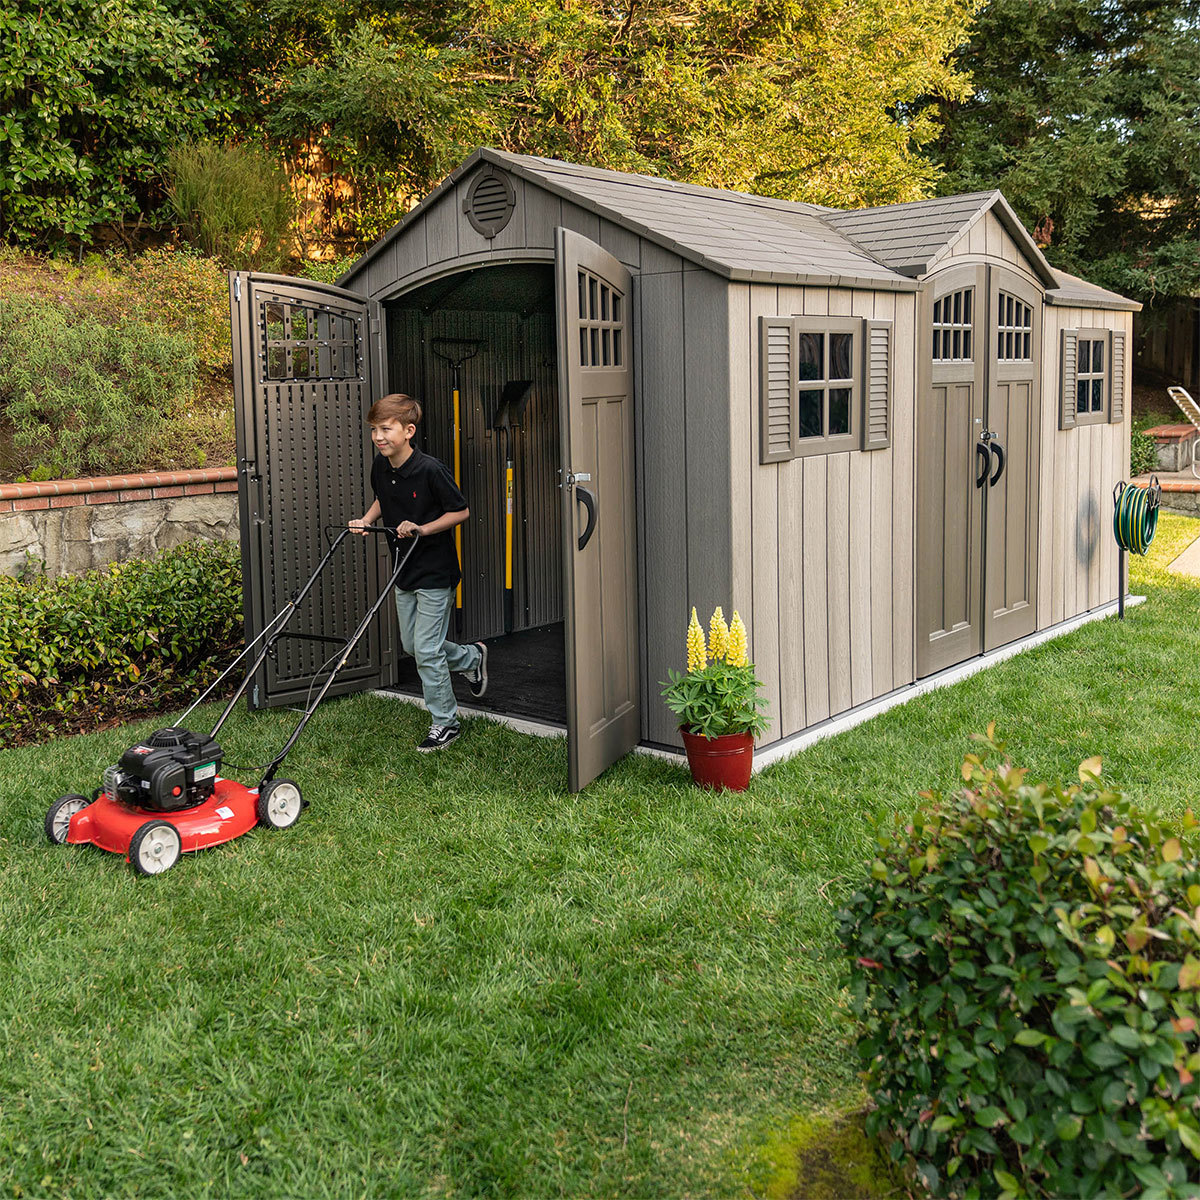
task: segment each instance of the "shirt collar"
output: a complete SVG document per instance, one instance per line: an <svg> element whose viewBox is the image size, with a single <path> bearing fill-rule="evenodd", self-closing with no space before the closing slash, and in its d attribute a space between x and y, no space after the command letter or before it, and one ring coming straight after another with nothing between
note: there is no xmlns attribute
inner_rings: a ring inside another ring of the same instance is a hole
<svg viewBox="0 0 1200 1200"><path fill-rule="evenodd" d="M388 468L399 477L406 477L412 473L416 466L419 458L423 457L421 450L414 447L411 454L408 458L399 468L393 467L388 462Z"/></svg>

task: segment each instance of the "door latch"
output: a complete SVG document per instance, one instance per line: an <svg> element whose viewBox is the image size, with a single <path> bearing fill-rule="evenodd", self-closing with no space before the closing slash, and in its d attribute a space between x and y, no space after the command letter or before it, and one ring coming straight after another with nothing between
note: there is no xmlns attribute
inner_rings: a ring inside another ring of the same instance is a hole
<svg viewBox="0 0 1200 1200"><path fill-rule="evenodd" d="M592 477L590 473L581 473L568 472L566 478L566 487L572 487L579 483L590 482Z"/></svg>

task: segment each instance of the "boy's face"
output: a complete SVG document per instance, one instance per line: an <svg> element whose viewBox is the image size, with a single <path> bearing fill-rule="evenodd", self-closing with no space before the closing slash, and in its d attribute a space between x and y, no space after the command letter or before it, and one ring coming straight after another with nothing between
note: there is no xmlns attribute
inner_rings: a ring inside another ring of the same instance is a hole
<svg viewBox="0 0 1200 1200"><path fill-rule="evenodd" d="M411 423L405 424L395 419L388 419L371 426L372 441L378 451L386 457L390 457L402 451L411 441L416 431L416 425Z"/></svg>

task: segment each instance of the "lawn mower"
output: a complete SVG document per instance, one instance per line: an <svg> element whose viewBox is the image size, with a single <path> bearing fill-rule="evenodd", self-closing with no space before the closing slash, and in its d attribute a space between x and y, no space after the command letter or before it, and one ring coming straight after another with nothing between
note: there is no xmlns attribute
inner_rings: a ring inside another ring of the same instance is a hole
<svg viewBox="0 0 1200 1200"><path fill-rule="evenodd" d="M308 703L285 745L265 767L254 788L220 775L224 752L215 737L269 654L285 634L285 627L351 530L345 527L327 526L325 531L340 530L309 580L182 716L178 725L163 728L126 750L117 763L107 768L91 798L73 793L57 799L45 816L45 832L53 844L92 844L104 850L125 855L137 873L154 876L175 866L182 853L215 846L245 834L257 825L280 831L294 825L306 804L295 781L274 776L397 581L420 536L415 535L377 599L349 638L335 640L340 648L314 676L313 685L334 658L338 660L314 698L310 686ZM262 643L238 688L208 735L184 728L187 717ZM395 533L381 526L365 526L366 533Z"/></svg>

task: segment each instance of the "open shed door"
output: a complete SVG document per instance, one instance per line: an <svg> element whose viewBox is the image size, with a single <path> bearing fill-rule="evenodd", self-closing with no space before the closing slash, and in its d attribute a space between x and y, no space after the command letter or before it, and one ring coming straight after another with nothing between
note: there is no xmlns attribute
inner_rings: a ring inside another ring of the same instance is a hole
<svg viewBox="0 0 1200 1200"><path fill-rule="evenodd" d="M561 226L556 231L556 291L563 476L564 595L567 705L570 791L578 791L637 744L640 732L635 523L634 442L630 310L631 273L598 245Z"/></svg>
<svg viewBox="0 0 1200 1200"><path fill-rule="evenodd" d="M230 284L245 634L251 641L306 582L326 550L325 525L343 525L367 511L372 450L362 422L371 402L369 333L366 300L336 287L281 276L231 273ZM302 702L377 595L382 578L377 538L348 538L289 625L288 631L252 686L248 699L252 708ZM385 655L379 622L357 646L329 695L347 694L378 685Z"/></svg>

